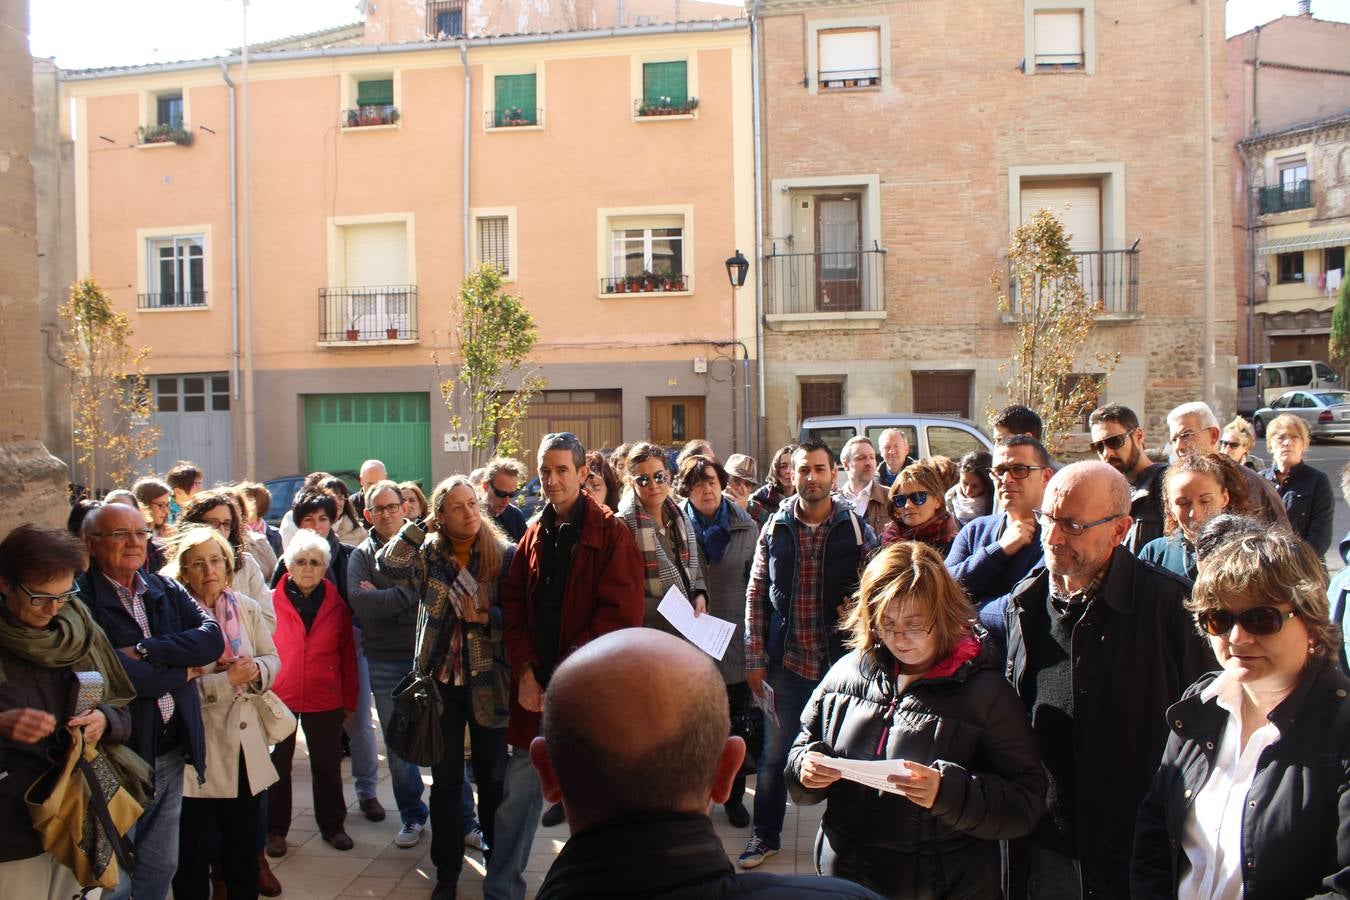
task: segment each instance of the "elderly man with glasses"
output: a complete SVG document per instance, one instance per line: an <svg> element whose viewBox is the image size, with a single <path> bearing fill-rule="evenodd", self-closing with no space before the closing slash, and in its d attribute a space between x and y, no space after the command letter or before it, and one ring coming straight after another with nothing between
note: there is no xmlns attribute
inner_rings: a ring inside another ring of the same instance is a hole
<svg viewBox="0 0 1350 900"><path fill-rule="evenodd" d="M494 844L483 888L488 900L522 900L527 886L523 876L543 803L539 779L529 760L529 745L539 733L544 698L554 669L571 653L603 633L641 625L644 617L643 557L624 522L580 489L587 470L584 447L575 435L565 432L544 435L536 456L541 492L547 504L521 537L501 591L506 656L513 673L507 736L511 751L504 782L504 793L495 818Z"/></svg>
<svg viewBox="0 0 1350 900"><path fill-rule="evenodd" d="M185 762L195 768L199 782L204 781L206 744L198 691L193 683L201 668L219 659L225 646L220 628L174 580L142 572L150 532L139 510L113 503L93 510L84 520L81 532L90 553L90 566L77 583L93 617L122 656L122 663L138 695L131 703L132 733L127 745L154 767L155 795L132 830L138 861L134 876L124 872L118 888L104 896L118 900L134 896L138 900L162 900L168 896L178 861L179 826Z"/></svg>
<svg viewBox="0 0 1350 900"><path fill-rule="evenodd" d="M1164 518L1163 514L1162 477L1167 468L1166 463L1152 463L1145 449L1145 435L1136 414L1130 408L1117 404L1111 404L1093 411L1090 416L1091 447L1101 460L1121 473L1131 485L1131 516L1133 524L1123 543L1128 551L1136 555L1150 541L1163 535Z"/></svg>
<svg viewBox="0 0 1350 900"><path fill-rule="evenodd" d="M997 512L973 519L959 532L945 561L948 569L979 609L981 623L1001 646L1005 633L1005 609L1013 588L1042 561L1040 531L1034 516L1052 474L1050 456L1039 440L1022 433L998 439L993 454L993 466L988 471L995 485Z"/></svg>
<svg viewBox="0 0 1350 900"><path fill-rule="evenodd" d="M1010 679L1025 705L1048 774L1047 813L1031 836L1011 843L1012 897L1122 898L1129 897L1129 863L1136 811L1149 787L1169 732L1163 713L1198 676L1217 667L1214 656L1183 606L1191 588L1188 580L1139 561L1120 545L1131 527L1131 486L1119 471L1103 462L1079 462L1065 467L1051 479L1035 512L1046 566L1016 587L1007 609Z"/></svg>
<svg viewBox="0 0 1350 900"><path fill-rule="evenodd" d="M1170 443L1176 455L1200 452L1218 452L1218 442L1222 432L1215 414L1205 402L1196 401L1183 404L1170 411L1167 417ZM1238 468L1246 480L1249 500L1258 507L1252 514L1266 522L1292 531L1284 503L1275 487L1259 474L1243 465Z"/></svg>

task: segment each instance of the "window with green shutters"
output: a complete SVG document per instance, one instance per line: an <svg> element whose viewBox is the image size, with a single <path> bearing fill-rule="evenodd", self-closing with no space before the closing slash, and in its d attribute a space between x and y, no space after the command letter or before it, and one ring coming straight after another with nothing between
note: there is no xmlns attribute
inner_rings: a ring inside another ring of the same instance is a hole
<svg viewBox="0 0 1350 900"><path fill-rule="evenodd" d="M534 125L538 123L537 112L537 89L535 73L510 75L499 75L495 77L493 127L500 127L518 125Z"/></svg>
<svg viewBox="0 0 1350 900"><path fill-rule="evenodd" d="M697 102L689 97L686 60L643 64L643 97L638 108L638 115L681 114L689 113Z"/></svg>
<svg viewBox="0 0 1350 900"><path fill-rule="evenodd" d="M361 107L370 106L392 106L394 102L393 79L380 79L376 80L360 81L358 87L357 105Z"/></svg>

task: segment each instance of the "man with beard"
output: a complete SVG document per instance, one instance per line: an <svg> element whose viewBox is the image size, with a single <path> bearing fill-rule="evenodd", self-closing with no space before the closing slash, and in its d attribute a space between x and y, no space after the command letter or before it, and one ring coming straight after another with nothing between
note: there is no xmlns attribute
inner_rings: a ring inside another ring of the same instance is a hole
<svg viewBox="0 0 1350 900"><path fill-rule="evenodd" d="M1131 491L1123 475L1103 462L1079 462L1065 467L1052 478L1036 513L1046 566L1017 586L1008 607L1009 674L1013 685L1025 703L1049 779L1047 813L1031 836L1010 843L1010 896L1040 898L1128 898L1129 865L1136 812L1149 787L1169 732L1164 712L1199 675L1216 668L1215 658L1184 607L1191 583L1138 560L1119 545L1130 530Z"/></svg>
<svg viewBox="0 0 1350 900"><path fill-rule="evenodd" d="M1132 490L1130 515L1134 522L1122 545L1136 557L1144 545L1163 534L1163 514L1162 477L1167 468L1167 463L1152 463L1145 451L1145 435L1134 412L1123 405L1111 404L1093 411L1089 419L1091 434L1091 447L1101 460L1122 474L1130 484Z"/></svg>

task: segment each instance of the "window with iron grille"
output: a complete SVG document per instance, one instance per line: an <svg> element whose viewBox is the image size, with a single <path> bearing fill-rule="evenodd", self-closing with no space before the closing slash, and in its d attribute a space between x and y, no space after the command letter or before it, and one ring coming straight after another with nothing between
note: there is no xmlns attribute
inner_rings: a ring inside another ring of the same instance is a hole
<svg viewBox="0 0 1350 900"><path fill-rule="evenodd" d="M180 235L154 238L147 241L147 307L202 306L206 301L204 274L204 235Z"/></svg>
<svg viewBox="0 0 1350 900"><path fill-rule="evenodd" d="M478 230L478 261L483 264L490 264L496 266L504 276L510 276L512 272L510 254L510 234L508 217L503 216L482 217L477 220Z"/></svg>
<svg viewBox="0 0 1350 900"><path fill-rule="evenodd" d="M535 73L511 75L497 75L494 80L494 110L493 127L501 127L505 125L537 124L537 86Z"/></svg>
<svg viewBox="0 0 1350 900"><path fill-rule="evenodd" d="M843 411L842 398L843 380L831 380L829 381L801 381L801 416L802 420L820 416L841 415Z"/></svg>
<svg viewBox="0 0 1350 900"><path fill-rule="evenodd" d="M817 84L822 89L835 89L877 86L880 82L881 69L880 58L880 30L876 28L850 28L818 31L818 59Z"/></svg>

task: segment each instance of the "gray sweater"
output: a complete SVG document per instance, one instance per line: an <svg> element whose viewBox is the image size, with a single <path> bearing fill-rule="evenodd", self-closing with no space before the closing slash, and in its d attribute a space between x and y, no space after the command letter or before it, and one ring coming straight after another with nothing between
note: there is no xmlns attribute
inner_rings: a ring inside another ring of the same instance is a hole
<svg viewBox="0 0 1350 900"><path fill-rule="evenodd" d="M369 659L412 663L414 651L419 596L410 588L397 586L390 578L376 570L375 555L382 543L373 528L366 539L352 551L348 564L348 586L350 605L361 624L365 654ZM361 588L362 580L374 584L376 589Z"/></svg>

